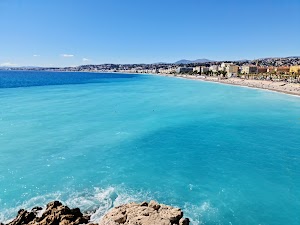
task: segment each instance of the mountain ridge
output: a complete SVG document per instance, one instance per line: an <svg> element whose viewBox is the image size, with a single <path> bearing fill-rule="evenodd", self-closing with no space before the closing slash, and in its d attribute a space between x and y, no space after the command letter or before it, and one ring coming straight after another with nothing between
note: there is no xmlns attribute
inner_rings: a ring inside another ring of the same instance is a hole
<svg viewBox="0 0 300 225"><path fill-rule="evenodd" d="M175 62L174 64L183 64L198 63L203 63L214 62L214 60L207 59L205 58L201 58L203 59L189 60L183 59Z"/></svg>

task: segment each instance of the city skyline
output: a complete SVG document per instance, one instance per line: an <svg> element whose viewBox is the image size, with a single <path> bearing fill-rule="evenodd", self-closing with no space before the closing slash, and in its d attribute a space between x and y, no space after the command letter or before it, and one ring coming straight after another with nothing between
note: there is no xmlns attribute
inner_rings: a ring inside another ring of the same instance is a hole
<svg viewBox="0 0 300 225"><path fill-rule="evenodd" d="M225 1L198 1L194 0L182 1L160 1L142 2L133 0L124 2L115 0L105 1L85 1L79 0L75 2L70 0L42 2L35 0L1 0L0 5L0 24L2 31L0 38L0 66L75 66L87 64L96 64L113 63L120 64L168 62L172 63L182 59L194 60L200 58L205 58L218 61L247 59L252 60L257 58L298 56L300 52L299 38L300 34L299 29L294 29L299 26L300 18L300 2L295 0L287 2L277 1L239 1L235 0Z"/></svg>

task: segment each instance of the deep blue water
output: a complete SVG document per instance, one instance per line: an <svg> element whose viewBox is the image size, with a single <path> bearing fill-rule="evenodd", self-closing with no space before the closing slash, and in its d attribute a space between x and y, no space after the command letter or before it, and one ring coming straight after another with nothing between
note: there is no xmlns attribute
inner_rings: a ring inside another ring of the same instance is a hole
<svg viewBox="0 0 300 225"><path fill-rule="evenodd" d="M300 98L267 91L191 80L145 75L82 73L24 72L0 71L0 222L12 218L20 207L30 208L37 205L42 205L57 198L72 207L79 206L84 210L97 209L92 218L96 221L112 206L131 201L141 201L155 199L163 203L181 207L194 224L279 224L300 225Z"/></svg>
<svg viewBox="0 0 300 225"><path fill-rule="evenodd" d="M57 85L76 84L99 83L106 83L118 81L119 82L123 80L128 80L128 78L134 78L138 75L132 74L127 74L125 75L121 74L102 73L99 77L99 73L79 73L57 72L46 72L30 71L32 72L24 71L0 71L0 88L10 88L23 87L40 86Z"/></svg>

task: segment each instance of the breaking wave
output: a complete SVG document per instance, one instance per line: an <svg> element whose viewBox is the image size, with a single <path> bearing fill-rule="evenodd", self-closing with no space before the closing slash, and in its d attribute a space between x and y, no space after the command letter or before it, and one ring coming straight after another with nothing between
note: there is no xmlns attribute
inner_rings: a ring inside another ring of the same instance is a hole
<svg viewBox="0 0 300 225"><path fill-rule="evenodd" d="M90 190L85 190L81 192L71 191L61 192L57 192L35 197L16 206L11 208L2 209L0 213L0 222L8 223L11 219L15 217L19 209L23 208L29 210L36 206L41 206L45 208L47 203L54 200L58 200L72 208L79 207L82 212L91 214L91 222L98 222L104 214L113 207L130 202L136 202L149 201L156 198L149 193L142 191L139 192L128 189L117 187L113 187L101 188L97 187ZM190 217L192 225L204 224L200 221L205 217L212 217L216 216L217 212L207 201L198 206L187 203L182 207L186 217Z"/></svg>

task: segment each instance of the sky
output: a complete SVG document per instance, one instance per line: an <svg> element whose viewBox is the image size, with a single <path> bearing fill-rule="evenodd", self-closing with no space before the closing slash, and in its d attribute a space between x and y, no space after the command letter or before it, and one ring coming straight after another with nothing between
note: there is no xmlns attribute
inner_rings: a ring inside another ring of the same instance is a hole
<svg viewBox="0 0 300 225"><path fill-rule="evenodd" d="M116 63L141 63L174 62L181 59L194 59L205 58L213 60L229 60L252 59L267 57L300 56L300 0L154 0L0 0L0 66L73 66L89 64Z"/></svg>

